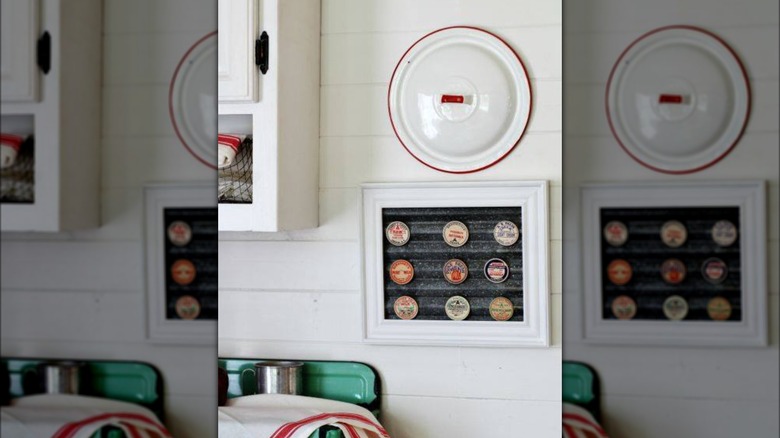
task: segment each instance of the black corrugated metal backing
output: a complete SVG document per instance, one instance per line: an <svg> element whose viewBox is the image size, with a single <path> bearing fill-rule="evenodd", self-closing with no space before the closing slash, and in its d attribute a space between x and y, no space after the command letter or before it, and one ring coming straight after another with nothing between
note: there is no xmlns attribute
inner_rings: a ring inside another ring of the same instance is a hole
<svg viewBox="0 0 780 438"><path fill-rule="evenodd" d="M523 321L522 211L520 207L449 207L445 208L383 208L383 228L377 231L384 235L385 229L392 221L402 221L410 228L411 238L404 246L396 247L383 238L385 319L400 319L394 314L393 305L398 297L405 295L411 296L419 303L419 313L415 319L430 320L449 320L445 312L445 303L452 296L459 295L467 298L471 309L466 321L494 321L489 314L489 304L495 297L502 296L507 298L513 303L514 313L510 321ZM446 244L442 234L444 226L451 221L463 222L469 230L469 238L465 245L455 248ZM496 224L503 220L512 221L520 230L520 239L511 246L502 246L493 238L493 230ZM446 281L443 274L443 265L453 257L466 262L469 271L467 279L462 284L454 285ZM510 266L510 277L502 283L493 283L486 278L483 272L484 263L493 258L500 258ZM392 262L399 259L406 259L414 266L414 277L409 284L399 285L390 280L389 269Z"/></svg>
<svg viewBox="0 0 780 438"><path fill-rule="evenodd" d="M216 320L218 316L218 268L217 264L218 248L218 214L216 206L203 208L165 208L163 213L164 217L164 228L158 231L164 236L164 243L166 315L167 319L180 320L176 310L176 301L183 296L191 296L197 299L201 307L197 320ZM167 236L167 228L175 221L183 221L191 227L192 236L190 242L182 246L175 246ZM171 269L176 260L188 260L195 266L196 272L194 279L191 283L183 285L173 280Z"/></svg>
<svg viewBox="0 0 780 438"><path fill-rule="evenodd" d="M654 320L667 320L663 310L663 302L671 295L680 295L688 301L689 310L684 320L711 320L707 311L707 304L710 299L720 296L728 300L732 307L730 321L741 321L741 278L740 237L729 247L719 246L712 238L711 229L718 220L729 220L740 230L739 207L694 207L690 208L601 208L601 231L609 221L618 220L628 227L628 240L623 246L615 247L606 242L602 231L601 244L603 319L615 319L611 309L611 303L618 295L627 295L637 303L637 312L633 319ZM677 220L685 226L688 234L686 243L677 248L671 248L665 245L660 234L662 225L668 220ZM718 257L728 265L728 275L723 283L715 285L706 281L701 274L702 263L710 257ZM632 279L625 285L616 287L607 277L607 266L614 259L623 259L629 262L633 271ZM670 258L677 258L685 264L687 271L686 277L681 283L674 285L666 283L661 276L661 263Z"/></svg>

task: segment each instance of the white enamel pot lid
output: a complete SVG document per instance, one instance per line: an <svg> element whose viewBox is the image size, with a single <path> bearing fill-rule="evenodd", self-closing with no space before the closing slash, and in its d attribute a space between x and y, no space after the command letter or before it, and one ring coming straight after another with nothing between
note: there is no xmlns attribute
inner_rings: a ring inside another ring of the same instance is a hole
<svg viewBox="0 0 780 438"><path fill-rule="evenodd" d="M211 32L194 43L183 56L176 68L169 89L169 114L175 131L183 146L199 161L209 167L216 169L217 155L217 74L216 70L217 60L217 32Z"/></svg>
<svg viewBox="0 0 780 438"><path fill-rule="evenodd" d="M496 163L510 153L524 133L530 116L532 100L530 83L526 69L517 53L504 41L487 31L472 27L456 26L437 30L426 35L411 46L396 65L388 90L388 108L392 125L397 137L410 154L425 165L444 172L463 173L479 171Z"/></svg>
<svg viewBox="0 0 780 438"><path fill-rule="evenodd" d="M656 171L673 174L691 173L707 168L724 158L736 144L744 130L750 113L750 88L744 67L732 49L722 40L708 31L692 26L677 25L660 28L645 34L630 45L618 59L610 74L606 97L607 115L612 132L623 149L638 162Z"/></svg>

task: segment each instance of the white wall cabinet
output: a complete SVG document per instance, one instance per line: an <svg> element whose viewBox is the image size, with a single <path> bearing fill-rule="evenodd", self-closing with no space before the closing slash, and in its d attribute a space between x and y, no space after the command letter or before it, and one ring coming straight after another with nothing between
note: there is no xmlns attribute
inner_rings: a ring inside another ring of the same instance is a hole
<svg viewBox="0 0 780 438"><path fill-rule="evenodd" d="M252 135L252 202L248 204L219 203L219 228L223 231L278 231L311 228L318 226L318 209L320 49L320 2L316 0L219 0L219 105L219 132ZM264 33L268 36L267 49L261 48L267 55L267 69L264 74L255 62L255 43ZM250 76L247 80L242 79L244 71ZM253 68L245 70L247 64Z"/></svg>
<svg viewBox="0 0 780 438"><path fill-rule="evenodd" d="M0 109L3 131L34 135L34 199L32 203L2 203L1 231L61 231L95 227L99 225L100 166L101 48L102 0L0 0L2 7L3 40L2 44L3 94ZM36 59L35 42L46 31L50 37L50 70L46 73L27 64ZM15 73L22 70L33 83L18 87L33 90L22 99L15 93L5 96L7 71ZM14 29L6 29L8 23ZM35 85L36 77L41 84Z"/></svg>
<svg viewBox="0 0 780 438"><path fill-rule="evenodd" d="M220 0L218 4L218 93L220 102L255 102L258 98L258 85L259 77L255 61L255 42L259 37L257 0Z"/></svg>
<svg viewBox="0 0 780 438"><path fill-rule="evenodd" d="M38 0L1 0L0 5L0 19L2 23L0 30L0 92L0 97L4 101L35 101L38 97L38 89L39 75L36 60L36 44L40 36L39 27L39 7Z"/></svg>

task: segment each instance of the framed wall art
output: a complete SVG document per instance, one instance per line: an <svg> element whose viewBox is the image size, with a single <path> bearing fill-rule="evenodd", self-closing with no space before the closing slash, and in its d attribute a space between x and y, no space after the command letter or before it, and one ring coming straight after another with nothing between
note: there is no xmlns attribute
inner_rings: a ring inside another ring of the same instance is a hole
<svg viewBox="0 0 780 438"><path fill-rule="evenodd" d="M767 343L766 282L765 187L761 181L730 182L596 184L583 186L581 191L585 340L593 342L637 344L717 346L763 346Z"/></svg>
<svg viewBox="0 0 780 438"><path fill-rule="evenodd" d="M183 343L212 343L216 340L217 298L217 254L218 242L217 225L216 188L209 184L148 185L144 188L145 216L147 300L148 308L148 338L153 341Z"/></svg>
<svg viewBox="0 0 780 438"><path fill-rule="evenodd" d="M509 346L548 346L549 255L547 182L542 181L505 182L365 184L362 191L363 221L362 243L364 254L364 341L371 343L418 345Z"/></svg>

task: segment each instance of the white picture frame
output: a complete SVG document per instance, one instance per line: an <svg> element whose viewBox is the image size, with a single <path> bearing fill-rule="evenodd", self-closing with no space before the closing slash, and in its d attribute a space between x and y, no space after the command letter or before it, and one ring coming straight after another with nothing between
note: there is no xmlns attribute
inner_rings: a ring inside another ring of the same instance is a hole
<svg viewBox="0 0 780 438"><path fill-rule="evenodd" d="M164 209L169 208L217 207L216 184L201 183L160 184L147 184L144 188L145 230L146 279L147 285L146 297L147 305L147 340L159 343L196 344L213 345L217 339L217 320L182 320L166 318L166 297L164 247Z"/></svg>
<svg viewBox="0 0 780 438"><path fill-rule="evenodd" d="M501 181L496 182L442 183L371 183L362 185L362 221L361 245L363 252L363 341L372 344L493 347L550 347L549 311L550 287L548 213L548 185L546 181ZM382 209L403 208L472 207L522 207L523 301L524 321L498 321L406 320L386 319L384 307L384 269L382 253L384 230L382 226Z"/></svg>
<svg viewBox="0 0 780 438"><path fill-rule="evenodd" d="M587 343L667 346L758 347L767 346L766 205L765 185L763 181L702 181L685 183L645 182L598 184L585 184L580 187L581 212L582 276L584 284L583 321L583 340ZM602 208L643 208L648 207L668 208L681 207L738 207L740 220L741 294L742 317L739 321L680 320L623 320L603 318L601 240L600 212Z"/></svg>

